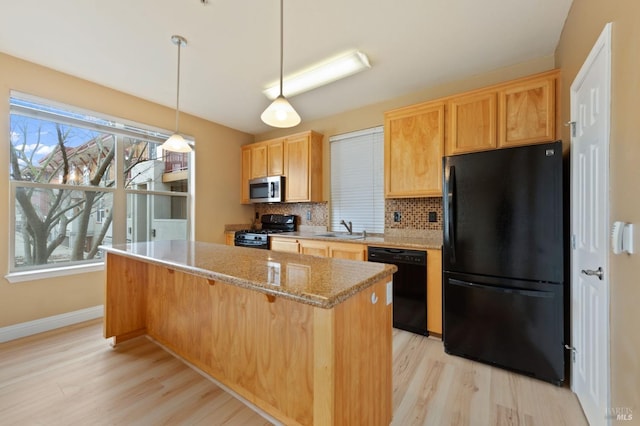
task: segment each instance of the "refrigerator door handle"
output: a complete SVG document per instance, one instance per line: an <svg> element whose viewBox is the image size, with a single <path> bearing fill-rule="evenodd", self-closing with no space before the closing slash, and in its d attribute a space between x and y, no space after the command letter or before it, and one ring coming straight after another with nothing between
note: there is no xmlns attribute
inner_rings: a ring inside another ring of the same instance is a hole
<svg viewBox="0 0 640 426"><path fill-rule="evenodd" d="M448 220L447 233L450 257L450 264L456 264L456 252L455 241L456 243L454 221L456 216L455 211L456 184L455 173L455 166L450 166L446 184L447 194Z"/></svg>
<svg viewBox="0 0 640 426"><path fill-rule="evenodd" d="M509 293L521 295L531 297L546 298L550 298L554 296L551 292L536 290L529 290L506 287L497 287L464 281L459 280L451 278L448 281L450 284L462 287L470 288L474 288L496 292L501 293Z"/></svg>

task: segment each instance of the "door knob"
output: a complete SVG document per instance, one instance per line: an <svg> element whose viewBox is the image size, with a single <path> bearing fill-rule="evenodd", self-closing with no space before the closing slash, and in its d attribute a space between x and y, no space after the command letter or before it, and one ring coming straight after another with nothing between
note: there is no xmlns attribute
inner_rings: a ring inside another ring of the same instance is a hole
<svg viewBox="0 0 640 426"><path fill-rule="evenodd" d="M580 272L588 276L596 276L600 279L598 280L603 280L604 273L601 266L596 270L586 270L584 269Z"/></svg>

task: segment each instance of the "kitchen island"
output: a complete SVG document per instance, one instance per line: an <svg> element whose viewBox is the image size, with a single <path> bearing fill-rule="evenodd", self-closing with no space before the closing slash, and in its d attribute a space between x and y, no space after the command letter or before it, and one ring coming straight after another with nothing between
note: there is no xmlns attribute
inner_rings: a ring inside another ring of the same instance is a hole
<svg viewBox="0 0 640 426"><path fill-rule="evenodd" d="M106 286L104 335L115 343L146 334L245 399L285 424L320 425L349 424L389 425L392 414L392 328L391 279L396 267L382 264L342 260L186 241L159 241L102 248L106 253Z"/></svg>

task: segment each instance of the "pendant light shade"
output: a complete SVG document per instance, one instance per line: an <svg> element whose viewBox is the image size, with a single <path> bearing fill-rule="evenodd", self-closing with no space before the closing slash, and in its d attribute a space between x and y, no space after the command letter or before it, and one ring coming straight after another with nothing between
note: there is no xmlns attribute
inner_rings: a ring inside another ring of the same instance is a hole
<svg viewBox="0 0 640 426"><path fill-rule="evenodd" d="M280 90L279 95L267 108L262 114L261 118L264 123L273 127L284 128L294 127L301 122L301 118L295 110L283 95L283 0L280 0Z"/></svg>
<svg viewBox="0 0 640 426"><path fill-rule="evenodd" d="M301 118L295 110L283 95L279 95L262 114L261 118L263 122L273 127L284 128L294 127L301 122Z"/></svg>
<svg viewBox="0 0 640 426"><path fill-rule="evenodd" d="M179 106L180 84L180 57L181 47L186 46L187 42L184 37L177 35L173 35L171 38L172 43L176 45L178 49L177 72L176 110L176 128L175 133L168 138L160 147L164 150L184 153L193 151L188 142L178 133L179 127Z"/></svg>

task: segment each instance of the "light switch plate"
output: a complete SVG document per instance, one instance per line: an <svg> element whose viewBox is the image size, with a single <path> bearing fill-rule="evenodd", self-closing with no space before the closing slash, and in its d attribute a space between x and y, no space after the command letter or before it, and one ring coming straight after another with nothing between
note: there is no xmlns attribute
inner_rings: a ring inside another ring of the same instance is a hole
<svg viewBox="0 0 640 426"><path fill-rule="evenodd" d="M392 303L393 299L393 283L394 282L390 281L386 284L386 304L389 305Z"/></svg>

